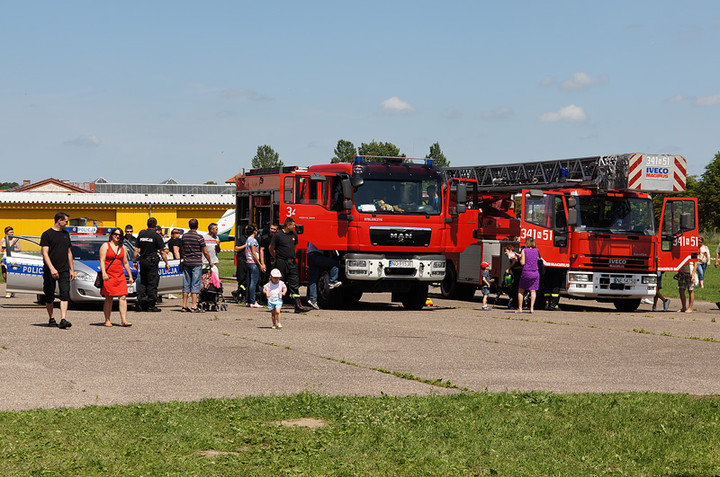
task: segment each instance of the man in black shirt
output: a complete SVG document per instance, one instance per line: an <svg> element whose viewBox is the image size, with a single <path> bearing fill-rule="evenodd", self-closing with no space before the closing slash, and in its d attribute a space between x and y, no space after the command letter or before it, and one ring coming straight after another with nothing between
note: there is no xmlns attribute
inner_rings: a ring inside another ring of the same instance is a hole
<svg viewBox="0 0 720 477"><path fill-rule="evenodd" d="M295 304L295 313L301 313L311 311L303 306L300 300L299 289L299 275L295 255L295 251L298 241L298 237L295 231L295 220L287 217L281 230L273 235L269 247L270 254L275 258L275 266L279 269L288 288L288 291Z"/></svg>
<svg viewBox="0 0 720 477"><path fill-rule="evenodd" d="M44 265L43 270L43 288L46 307L49 319L49 326L57 326L62 330L72 326L70 322L66 320L69 299L70 281L76 277L69 233L65 229L68 222L69 216L61 211L55 215L55 224L42 234L40 242ZM59 289L60 300L61 320L59 325L53 317L54 305L54 296L56 281Z"/></svg>
<svg viewBox="0 0 720 477"><path fill-rule="evenodd" d="M267 234L263 234L258 240L259 244L259 255L261 262L266 265L266 271L261 274L261 284L266 284L269 280L270 272L275 266L275 261L269 250L269 246L273 236L276 234L279 229L279 223L272 223Z"/></svg>
<svg viewBox="0 0 720 477"><path fill-rule="evenodd" d="M169 270L169 264L167 258L164 241L160 235L156 232L157 220L151 216L147 221L147 229L143 230L139 233L134 255L134 265L140 264L139 274L141 279L137 294L138 303L136 307L136 311L142 311L157 312L162 311L156 306L157 300L157 291L159 280L159 275L158 266L160 259L159 252L165 264L166 270Z"/></svg>

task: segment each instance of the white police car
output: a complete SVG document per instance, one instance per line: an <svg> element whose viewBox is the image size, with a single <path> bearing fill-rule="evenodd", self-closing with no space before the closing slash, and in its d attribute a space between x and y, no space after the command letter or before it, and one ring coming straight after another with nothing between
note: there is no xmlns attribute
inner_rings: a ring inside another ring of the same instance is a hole
<svg viewBox="0 0 720 477"><path fill-rule="evenodd" d="M79 227L69 226L65 228L71 235L72 249L76 279L71 280L70 297L71 302L84 302L101 301L105 299L93 284L100 270L99 251L102 244L108 241L108 233L113 228ZM17 246L7 252L3 260L7 269L6 292L43 294L43 262L40 245L40 237L32 236L15 236L13 240L18 239ZM160 280L157 294L182 293L182 273L179 268L179 260L169 260L170 270L165 270L165 263L161 260L159 266ZM128 286L128 300L136 300L136 282ZM136 278L137 270L133 269L133 277ZM131 264L133 257L129 257Z"/></svg>

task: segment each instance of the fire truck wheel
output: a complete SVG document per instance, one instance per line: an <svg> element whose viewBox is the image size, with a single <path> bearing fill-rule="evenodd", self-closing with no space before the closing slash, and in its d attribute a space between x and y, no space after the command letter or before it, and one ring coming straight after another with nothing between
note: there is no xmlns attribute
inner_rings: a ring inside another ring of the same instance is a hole
<svg viewBox="0 0 720 477"><path fill-rule="evenodd" d="M410 310L420 310L425 306L428 293L428 283L415 283L409 292L403 293L400 298L404 308Z"/></svg>
<svg viewBox="0 0 720 477"><path fill-rule="evenodd" d="M618 311L625 312L632 312L636 310L641 303L641 299L629 299L625 300L615 300L613 303L615 307Z"/></svg>

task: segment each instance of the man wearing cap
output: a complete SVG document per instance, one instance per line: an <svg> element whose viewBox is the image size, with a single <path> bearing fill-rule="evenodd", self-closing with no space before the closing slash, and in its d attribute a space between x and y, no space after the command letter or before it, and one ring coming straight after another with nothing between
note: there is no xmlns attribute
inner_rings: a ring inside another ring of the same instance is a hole
<svg viewBox="0 0 720 477"><path fill-rule="evenodd" d="M298 241L298 237L295 231L295 222L293 218L288 217L279 231L273 235L269 247L270 254L275 258L275 265L281 272L295 306L295 313L303 313L311 310L303 306L300 300L299 289L299 275L295 255L295 251Z"/></svg>

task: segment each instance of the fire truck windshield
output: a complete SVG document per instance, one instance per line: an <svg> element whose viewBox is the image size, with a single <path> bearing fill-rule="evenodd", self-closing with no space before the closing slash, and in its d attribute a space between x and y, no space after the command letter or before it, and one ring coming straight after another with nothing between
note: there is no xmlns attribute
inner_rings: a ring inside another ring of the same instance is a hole
<svg viewBox="0 0 720 477"><path fill-rule="evenodd" d="M355 191L354 200L357 211L363 213L374 213L425 215L439 215L441 210L441 184L438 179L426 180L388 180L366 179L362 185Z"/></svg>
<svg viewBox="0 0 720 477"><path fill-rule="evenodd" d="M614 233L619 233L653 235L655 231L653 207L651 199L605 196L577 196L578 208L578 215L577 230L596 231L610 231Z"/></svg>

